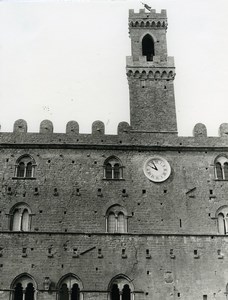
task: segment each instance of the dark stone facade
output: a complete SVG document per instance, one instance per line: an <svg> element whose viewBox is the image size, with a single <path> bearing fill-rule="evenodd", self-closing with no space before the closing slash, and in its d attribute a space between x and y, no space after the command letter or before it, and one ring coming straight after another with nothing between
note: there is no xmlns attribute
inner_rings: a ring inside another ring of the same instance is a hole
<svg viewBox="0 0 228 300"><path fill-rule="evenodd" d="M132 57L127 59L127 71L130 89L131 126L124 122L118 124L118 135L106 135L103 122L97 121L92 124L92 134L80 134L77 122L71 120L66 127L66 134L54 133L52 123L46 119L40 124L40 133L28 133L26 121L16 120L13 133L0 133L0 175L1 183L0 206L0 300L20 299L20 282L28 299L49 300L59 299L84 300L93 299L102 300L111 299L113 283L118 286L122 300L129 299L122 289L127 285L130 290L130 300L183 299L187 300L226 299L227 270L226 263L228 252L226 230L226 215L221 219L227 208L227 197L228 191L226 161L228 153L227 124L220 125L220 137L207 137L206 127L202 124L196 124L192 137L178 137L177 132L173 85L175 75L173 59L167 57L165 32L167 28L166 11L159 13L141 10L138 14L130 11L130 33L132 41ZM172 168L168 179L160 183L151 181L145 176L143 168L146 160L157 155L166 159ZM141 54L140 44L145 34L151 34L156 43L153 61L148 61ZM68 297L64 296L63 285L67 286L69 292L74 283L80 290L79 296L70 292ZM106 164L110 157L117 165L117 173L110 173ZM109 226L109 216L114 216L112 226L117 226L113 233ZM25 292L30 282L33 286L33 292ZM119 210L125 218L119 222Z"/></svg>

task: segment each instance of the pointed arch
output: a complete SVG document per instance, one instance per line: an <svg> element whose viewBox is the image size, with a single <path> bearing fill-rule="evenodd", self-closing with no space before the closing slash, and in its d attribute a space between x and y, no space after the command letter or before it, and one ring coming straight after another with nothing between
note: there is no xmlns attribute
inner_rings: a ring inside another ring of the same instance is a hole
<svg viewBox="0 0 228 300"><path fill-rule="evenodd" d="M36 300L37 286L37 284L34 279L31 275L27 273L23 273L16 277L11 284L11 288L12 292L11 293L12 297L10 297L14 300ZM23 299L23 295L24 293L24 297Z"/></svg>
<svg viewBox="0 0 228 300"><path fill-rule="evenodd" d="M227 205L223 205L225 206L220 207L217 211L215 215L217 219L218 233L223 235L228 234L228 207Z"/></svg>
<svg viewBox="0 0 228 300"><path fill-rule="evenodd" d="M109 300L131 300L133 299L134 287L132 283L132 280L125 275L121 274L119 274L112 279L109 284L108 289L110 293Z"/></svg>
<svg viewBox="0 0 228 300"><path fill-rule="evenodd" d="M58 289L58 300L83 300L83 299L81 292L82 288L83 290L83 286L81 281L79 278L79 277L72 273L67 273L69 274L64 275L59 281L57 285Z"/></svg>
<svg viewBox="0 0 228 300"><path fill-rule="evenodd" d="M150 78L154 78L154 76L153 71L149 71L148 76Z"/></svg>
<svg viewBox="0 0 228 300"><path fill-rule="evenodd" d="M13 231L28 231L30 230L31 216L31 210L27 204L25 203L18 203L12 207L9 214L10 216L10 230Z"/></svg>
<svg viewBox="0 0 228 300"><path fill-rule="evenodd" d="M137 69L134 74L135 79L136 78L140 78L140 73Z"/></svg>
<svg viewBox="0 0 228 300"><path fill-rule="evenodd" d="M106 232L111 233L126 233L127 231L127 212L125 208L118 204L115 204L108 208L107 212L106 213Z"/></svg>
<svg viewBox="0 0 228 300"><path fill-rule="evenodd" d="M167 72L165 71L163 71L161 76L163 80L164 79L167 79L168 77Z"/></svg>
<svg viewBox="0 0 228 300"><path fill-rule="evenodd" d="M135 23L135 27L139 27L139 22L137 20Z"/></svg>
<svg viewBox="0 0 228 300"><path fill-rule="evenodd" d="M146 27L150 27L150 22L148 20L146 23Z"/></svg>
<svg viewBox="0 0 228 300"><path fill-rule="evenodd" d="M25 154L21 156L16 160L15 169L15 177L20 178L33 178L36 164L34 159L31 155L27 154Z"/></svg>
<svg viewBox="0 0 228 300"><path fill-rule="evenodd" d="M220 155L216 157L214 161L214 165L215 179L220 180L228 180L228 159L226 155Z"/></svg>
<svg viewBox="0 0 228 300"><path fill-rule="evenodd" d="M112 179L118 180L123 179L123 167L121 162L120 159L115 156L111 156L105 160L104 163L103 167L104 173L104 179L109 179L114 180Z"/></svg>
<svg viewBox="0 0 228 300"><path fill-rule="evenodd" d="M143 37L142 42L142 55L145 56L146 56L147 61L153 61L153 56L155 55L154 42L154 41L151 35L149 34L147 34Z"/></svg>
<svg viewBox="0 0 228 300"><path fill-rule="evenodd" d="M141 76L142 79L146 79L147 78L147 74L146 71L142 71Z"/></svg>

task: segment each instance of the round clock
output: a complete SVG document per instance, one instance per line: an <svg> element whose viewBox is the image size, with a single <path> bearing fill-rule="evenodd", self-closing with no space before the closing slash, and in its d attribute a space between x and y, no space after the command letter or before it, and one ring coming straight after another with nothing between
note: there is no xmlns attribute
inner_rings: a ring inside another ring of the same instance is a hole
<svg viewBox="0 0 228 300"><path fill-rule="evenodd" d="M146 161L143 168L145 176L148 178L152 181L157 182L161 182L165 181L169 177L171 173L171 169L170 165L167 160L159 156L155 156L146 160Z"/></svg>

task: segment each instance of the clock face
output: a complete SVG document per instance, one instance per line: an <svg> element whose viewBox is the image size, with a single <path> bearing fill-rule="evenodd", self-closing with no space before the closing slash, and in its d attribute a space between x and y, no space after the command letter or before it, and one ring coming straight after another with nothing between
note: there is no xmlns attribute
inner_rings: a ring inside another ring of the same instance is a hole
<svg viewBox="0 0 228 300"><path fill-rule="evenodd" d="M170 176L171 172L171 168L167 160L159 156L155 156L146 160L143 170L144 170L144 174L152 181L157 182L162 182L166 180Z"/></svg>

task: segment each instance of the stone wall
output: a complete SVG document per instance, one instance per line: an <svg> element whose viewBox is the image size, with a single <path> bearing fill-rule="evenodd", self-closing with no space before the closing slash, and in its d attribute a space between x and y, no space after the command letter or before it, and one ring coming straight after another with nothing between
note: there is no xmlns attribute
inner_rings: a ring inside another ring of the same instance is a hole
<svg viewBox="0 0 228 300"><path fill-rule="evenodd" d="M1 288L0 299L7 299L11 283L16 276L23 273L27 273L31 275L37 285L38 299L56 299L56 292L59 280L65 275L71 273L79 277L83 287L81 291L84 295L84 299L107 299L108 292L111 279L119 274L123 274L131 280L134 292L134 300L145 299L176 299L199 300L203 299L203 295L208 295L208 299L225 299L226 283L227 272L225 266L228 253L226 237L204 236L140 235L78 234L10 233L2 233L0 241L4 246L0 259L1 273L5 275L1 277ZM47 275L51 281L50 290L44 292L43 281ZM73 247L78 247L78 257L73 257ZM52 255L48 255L48 247L52 247ZM22 248L26 248L26 256L22 256ZM126 256L121 255L124 248ZM100 248L102 255L97 255Z"/></svg>

